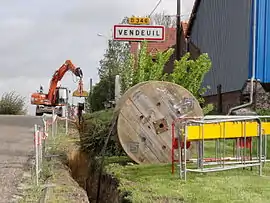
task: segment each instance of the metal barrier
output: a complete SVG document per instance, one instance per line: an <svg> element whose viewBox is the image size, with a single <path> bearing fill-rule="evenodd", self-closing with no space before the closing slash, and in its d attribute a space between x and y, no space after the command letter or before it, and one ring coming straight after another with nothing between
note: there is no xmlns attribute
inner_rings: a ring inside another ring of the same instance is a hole
<svg viewBox="0 0 270 203"><path fill-rule="evenodd" d="M248 167L259 166L258 172L261 176L263 164L267 161L267 135L270 134L270 122L263 122L260 120L270 117L248 116L223 116L215 117L211 117L197 118L178 118L172 125L172 141L173 145L172 154L172 173L174 173L174 163L176 162L174 150L178 150L179 175L186 180L187 172L197 172L201 173L221 171L239 168L244 168ZM214 158L205 158L205 141L215 141L215 153ZM188 142L197 142L197 159L192 159L188 160L187 157ZM226 157L226 147L231 147L233 152L233 157ZM256 141L256 156L253 158L253 137ZM233 140L236 142L231 146L225 143ZM178 136L175 136L175 126L179 131ZM249 154L247 155L247 149L249 149ZM176 146L175 142L180 144ZM192 168L188 168L189 165Z"/></svg>
<svg viewBox="0 0 270 203"><path fill-rule="evenodd" d="M40 185L39 184L40 175L42 171L42 164L44 157L45 159L46 147L45 142L49 135L49 133L52 138L54 138L57 136L58 132L58 121L65 121L65 133L67 136L68 132L68 122L76 122L75 118L71 119L67 117L63 118L57 116L53 110L53 114L43 114L42 119L43 123L42 127L41 125L34 124L34 141L35 161L35 179L36 185Z"/></svg>
<svg viewBox="0 0 270 203"><path fill-rule="evenodd" d="M42 170L42 165L43 157L45 152L45 148L44 142L46 138L46 133L45 135L44 127L43 127L39 125L35 124L34 127L34 140L35 158L35 177L36 185L39 185L39 180L40 174Z"/></svg>

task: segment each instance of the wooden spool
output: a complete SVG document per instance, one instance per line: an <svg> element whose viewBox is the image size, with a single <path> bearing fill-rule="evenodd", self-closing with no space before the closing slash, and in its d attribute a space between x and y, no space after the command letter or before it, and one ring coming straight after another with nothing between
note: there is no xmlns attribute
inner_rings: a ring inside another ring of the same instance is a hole
<svg viewBox="0 0 270 203"><path fill-rule="evenodd" d="M172 138L171 131L171 123L177 118L184 115L190 117L203 116L203 112L196 98L186 89L176 84L163 81L148 81L146 82L140 83L129 89L120 99L115 109L115 112L118 117L117 126L117 132L119 141L127 155L138 164L151 163L170 163L171 161Z"/></svg>

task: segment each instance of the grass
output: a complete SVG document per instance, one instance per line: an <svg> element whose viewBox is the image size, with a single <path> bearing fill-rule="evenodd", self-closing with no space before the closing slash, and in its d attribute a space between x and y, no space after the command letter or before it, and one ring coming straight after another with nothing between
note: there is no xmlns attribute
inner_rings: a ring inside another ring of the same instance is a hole
<svg viewBox="0 0 270 203"><path fill-rule="evenodd" d="M112 163L113 161L107 161L108 165L106 167L107 171L114 174L120 181L120 189L123 191L128 191L132 193L128 198L134 202L164 202L207 203L212 202L225 203L229 202L242 203L247 203L251 202L262 203L269 202L270 196L270 164L265 164L263 171L263 176L259 176L257 167L253 167L252 172L249 168L243 169L234 169L229 171L206 173L207 174L197 173L188 173L186 182L180 179L179 180L178 170L175 175L171 175L171 165L131 165L123 166L117 163ZM213 157L215 144L214 142L208 142L205 147L206 153L206 157ZM224 145L228 156L232 156L232 144L230 141ZM115 161L118 158L111 158Z"/></svg>
<svg viewBox="0 0 270 203"><path fill-rule="evenodd" d="M55 174L53 170L57 160L51 159L52 160L44 159L42 161L42 170L40 174L39 183L38 187L35 183L35 172L33 167L32 173L32 177L29 179L24 181L24 185L30 186L23 191L23 197L20 201L20 203L31 202L38 202L42 196L44 191L44 185L47 179L50 178L52 179L55 178ZM63 136L58 136L54 138L53 139L50 135L49 138L46 142L46 149L49 145L50 147L46 154L49 153L57 153L58 148L57 144L61 143L61 137Z"/></svg>
<svg viewBox="0 0 270 203"><path fill-rule="evenodd" d="M59 203L72 202L76 202L81 201L82 198L87 199L86 194L82 194L84 193L83 189L79 187L77 183L72 178L70 175L69 171L64 166L64 165L58 162L54 165L54 169L53 170L54 176L49 179L49 182L54 184L56 186L49 188L47 195L48 199L47 203L55 203L55 202Z"/></svg>
<svg viewBox="0 0 270 203"><path fill-rule="evenodd" d="M48 188L47 193L49 197L47 203L56 202L62 203L69 202L76 202L81 199L76 196L78 195L83 197L82 190L73 179L72 179L68 170L62 162L62 161L66 159L66 153L71 145L78 142L79 138L69 135L65 135L65 130L62 124L58 124L58 133L53 137L49 131L49 136L46 140L46 156L55 155L57 157L45 158L43 159L41 176L40 177L40 185L35 187L34 176L31 180L27 180L26 184L32 186L24 191L23 198L20 202L22 203L29 202L39 202L40 198L44 195L44 183L56 185Z"/></svg>
<svg viewBox="0 0 270 203"><path fill-rule="evenodd" d="M24 180L23 183L23 184L27 186L24 190L22 196L24 197L18 201L20 202L18 203L33 202L38 202L42 196L43 190L44 189L42 185L44 185L46 179L51 176L53 175L51 168L52 167L52 163L47 161L48 160L43 160L42 167L43 170L39 179L39 185L36 185L35 182L35 176L33 173L32 178Z"/></svg>
<svg viewBox="0 0 270 203"><path fill-rule="evenodd" d="M241 202L245 203L250 202L254 202L259 203L268 202L270 198L270 176L270 166L266 165L264 169L264 176L262 177L258 176L258 172L253 167L253 171L239 169L228 171L203 174L197 174L189 173L186 183L179 179L177 175L173 175L170 173L171 165L161 165L141 166L137 165L131 166L122 166L113 164L109 166L108 170L114 173L121 181L120 189L124 191L131 191L133 195L129 198L135 202L188 202L193 203L198 202L202 203L215 202L225 203L226 202Z"/></svg>
<svg viewBox="0 0 270 203"><path fill-rule="evenodd" d="M258 203L263 202L270 202L270 163L265 165L263 171L263 175L261 178L258 173L257 167L253 167L252 172L250 168L242 169L236 169L228 171L209 173L204 174L198 173L188 173L188 178L186 182L179 179L178 174L174 175L171 174L171 165L135 165L137 164L123 166L123 162L128 162L128 157L109 157L105 160L106 170L109 173L113 173L120 181L120 188L123 193L132 194L127 197L134 202L177 202L194 203L198 202L202 203L215 202L223 203L228 202L242 203L254 202ZM221 153L223 153L223 145L225 150L225 156L232 156L236 153L233 149L234 141L230 140L226 140L224 144L221 140L220 147ZM215 142L211 141L205 143L205 157L215 157ZM101 117L106 122L108 118L105 111L90 115L88 115L88 119L91 118ZM253 142L253 155L255 155L256 142ZM270 147L268 147L268 155L270 155ZM247 150L245 155L249 156L249 151ZM270 146L270 141L268 141L268 146Z"/></svg>
<svg viewBox="0 0 270 203"><path fill-rule="evenodd" d="M59 124L58 127L58 132L56 136L52 137L52 135L47 141L47 145L51 148L47 151L51 155L59 155L59 157L53 158L50 161L51 166L51 170L53 174L48 181L56 185L55 187L50 188L48 194L49 198L47 202L50 203L59 202L59 203L83 201L82 198L86 197L82 188L80 188L76 181L72 178L70 173L66 166L62 162L67 162L67 155L70 149L76 146L76 144L79 140L78 136L73 136L78 133L72 133L72 128L70 127L68 136L65 133L65 128Z"/></svg>
<svg viewBox="0 0 270 203"><path fill-rule="evenodd" d="M31 186L30 187L30 188L24 190L22 195L23 195L22 199L19 200L19 203L32 202L38 202L42 193L42 187L34 185L33 185L31 181L27 181L23 183Z"/></svg>
<svg viewBox="0 0 270 203"><path fill-rule="evenodd" d="M94 118L97 118L105 122L111 121L111 119L113 116L113 109L107 109L105 110L97 111L90 114L85 114L84 116L86 121L87 120Z"/></svg>

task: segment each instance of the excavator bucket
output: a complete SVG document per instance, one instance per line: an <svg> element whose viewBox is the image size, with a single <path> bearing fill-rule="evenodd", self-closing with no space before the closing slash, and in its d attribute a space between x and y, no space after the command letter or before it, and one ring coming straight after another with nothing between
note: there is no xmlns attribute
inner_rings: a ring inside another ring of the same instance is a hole
<svg viewBox="0 0 270 203"><path fill-rule="evenodd" d="M76 89L73 93L73 97L88 97L88 92L87 91L83 91L81 92L77 90Z"/></svg>
<svg viewBox="0 0 270 203"><path fill-rule="evenodd" d="M73 97L88 97L88 92L83 90L83 83L81 78L79 81L79 82L77 90L76 89L73 93Z"/></svg>

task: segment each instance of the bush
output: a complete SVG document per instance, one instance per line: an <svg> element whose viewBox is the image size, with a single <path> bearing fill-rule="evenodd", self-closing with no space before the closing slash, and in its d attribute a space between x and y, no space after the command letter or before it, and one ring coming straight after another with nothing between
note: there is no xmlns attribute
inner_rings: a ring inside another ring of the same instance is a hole
<svg viewBox="0 0 270 203"><path fill-rule="evenodd" d="M98 111L91 114L85 114L84 119L83 128L80 134L80 141L81 149L86 152L89 153L94 156L98 155L101 151L103 147L111 126L111 122L113 117L113 111L114 110L110 109L108 110ZM117 137L116 138L116 133L115 130L111 136L106 149L106 155L109 156L121 155L124 153L120 144L116 141Z"/></svg>
<svg viewBox="0 0 270 203"><path fill-rule="evenodd" d="M161 81L169 81L181 85L192 93L203 106L204 100L202 96L209 87L202 88L201 86L205 75L210 69L212 65L211 61L207 54L201 54L196 60L192 60L189 52L179 60L174 62L174 69L172 74L168 74L164 73L164 68L174 52L174 49L171 48L164 52L158 52L154 61L152 54L147 52L147 42L143 41L139 54L135 64L134 56L129 53L129 51L124 53L115 47L113 48L110 43L110 54L106 54L105 58L101 64L102 74L100 82L96 84L91 95L88 99L88 105L92 111L102 110L106 107L102 104L106 101L113 100L115 96L111 93L114 91L114 77L116 74L120 74L121 84L121 93L123 94L131 87L141 82L154 80ZM102 111L95 114L91 114L86 120L84 126L85 129L81 138L82 148L88 152L96 154L101 151L110 127L110 123L112 116L108 111ZM118 153L122 153L122 148L117 144L119 143L111 139L108 148L109 155L115 155ZM213 110L214 106L210 104L203 107L204 114L207 114ZM105 120L100 117L106 117ZM120 56L121 60L118 60Z"/></svg>
<svg viewBox="0 0 270 203"><path fill-rule="evenodd" d="M104 105L106 101L114 100L114 84L115 84L114 80L111 80L107 78L103 78L93 87L93 91L92 94L89 94L87 102L87 104L91 110L93 112L103 110L105 107L105 105Z"/></svg>
<svg viewBox="0 0 270 203"><path fill-rule="evenodd" d="M13 91L12 92L4 93L1 98L0 103L0 114L15 115L22 115L26 114L25 99L25 98Z"/></svg>

